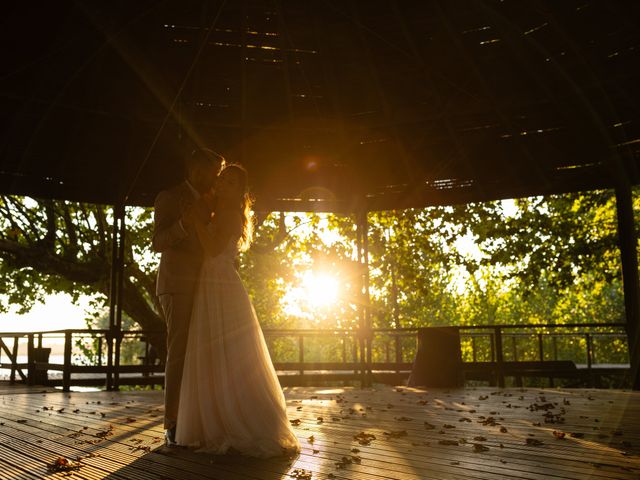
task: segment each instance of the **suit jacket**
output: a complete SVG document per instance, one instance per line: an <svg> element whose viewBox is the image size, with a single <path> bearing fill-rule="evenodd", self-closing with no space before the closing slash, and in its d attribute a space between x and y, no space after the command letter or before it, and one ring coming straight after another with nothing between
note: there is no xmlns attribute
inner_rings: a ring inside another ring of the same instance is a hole
<svg viewBox="0 0 640 480"><path fill-rule="evenodd" d="M156 290L157 295L177 293L191 293L195 290L196 284L203 258L203 251L194 229L185 230L180 222L181 217L186 207L196 200L195 194L187 182L183 182L167 190L161 191L155 199L154 210L154 228L152 246L155 251L162 253L157 277Z"/></svg>

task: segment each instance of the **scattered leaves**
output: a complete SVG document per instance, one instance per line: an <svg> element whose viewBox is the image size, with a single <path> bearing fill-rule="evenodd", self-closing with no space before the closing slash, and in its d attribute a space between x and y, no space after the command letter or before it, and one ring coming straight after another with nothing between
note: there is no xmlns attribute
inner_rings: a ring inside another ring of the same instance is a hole
<svg viewBox="0 0 640 480"><path fill-rule="evenodd" d="M367 433L363 431L359 433L353 437L360 445L368 445L372 442L370 441L376 440L376 436L372 434Z"/></svg>
<svg viewBox="0 0 640 480"><path fill-rule="evenodd" d="M459 446L459 442L454 440L450 440L444 439L443 440L439 440L438 443L442 445L457 446Z"/></svg>
<svg viewBox="0 0 640 480"><path fill-rule="evenodd" d="M296 469L294 470L288 474L289 477L300 480L311 480L312 478L312 472L304 469Z"/></svg>
<svg viewBox="0 0 640 480"><path fill-rule="evenodd" d="M65 457L60 456L53 462L47 465L47 469L51 472L70 472L79 470L82 466L79 462L70 460Z"/></svg>

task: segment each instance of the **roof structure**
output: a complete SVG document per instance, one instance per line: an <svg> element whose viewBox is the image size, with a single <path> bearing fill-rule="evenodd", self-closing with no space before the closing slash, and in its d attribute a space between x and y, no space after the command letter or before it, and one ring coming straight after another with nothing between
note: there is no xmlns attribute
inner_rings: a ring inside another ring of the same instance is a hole
<svg viewBox="0 0 640 480"><path fill-rule="evenodd" d="M2 6L0 81L0 192L101 203L151 205L157 192L180 178L180 159L197 145L209 147L246 166L260 207L276 210L352 210L356 205L379 209L445 204L612 187L621 174L633 183L640 181L640 3L608 0L439 0L402 1L382 0L180 0L13 2Z"/></svg>

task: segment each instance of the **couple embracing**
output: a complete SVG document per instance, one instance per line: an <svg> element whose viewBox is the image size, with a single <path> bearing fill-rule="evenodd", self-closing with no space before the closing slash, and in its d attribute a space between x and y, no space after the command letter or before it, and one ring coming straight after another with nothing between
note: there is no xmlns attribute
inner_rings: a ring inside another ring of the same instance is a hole
<svg viewBox="0 0 640 480"><path fill-rule="evenodd" d="M231 450L253 456L270 457L298 451L300 446L287 418L285 400L252 305L236 269L238 252L250 245L253 224L249 218L251 203L248 191L247 172L239 165L226 165L223 157L209 150L199 149L186 160L186 179L176 186L159 194L155 202L153 249L162 253L156 289L167 325L167 354L165 376L165 426L167 444L194 447L210 453L223 454Z"/></svg>

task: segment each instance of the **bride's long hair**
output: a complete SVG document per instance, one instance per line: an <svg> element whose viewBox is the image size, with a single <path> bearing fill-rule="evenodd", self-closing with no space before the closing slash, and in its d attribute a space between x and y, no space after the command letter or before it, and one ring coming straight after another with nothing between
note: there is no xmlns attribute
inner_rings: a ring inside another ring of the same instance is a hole
<svg viewBox="0 0 640 480"><path fill-rule="evenodd" d="M252 212L252 207L254 202L253 198L248 189L248 174L245 168L239 164L227 164L223 170L223 172L228 170L237 176L240 182L242 194L239 199L238 210L242 218L242 232L238 247L242 251L246 251L250 246L253 239L254 227L254 218Z"/></svg>

